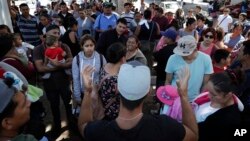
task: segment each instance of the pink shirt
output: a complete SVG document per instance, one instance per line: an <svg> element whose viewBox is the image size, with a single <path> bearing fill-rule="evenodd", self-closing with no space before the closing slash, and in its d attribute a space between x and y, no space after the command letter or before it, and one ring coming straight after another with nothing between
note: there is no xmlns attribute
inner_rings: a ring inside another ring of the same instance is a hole
<svg viewBox="0 0 250 141"><path fill-rule="evenodd" d="M211 56L211 55L213 52L214 44L213 43L211 44L210 45L208 48L203 46L202 42L201 44L200 42L198 45L199 52L200 51L210 56Z"/></svg>

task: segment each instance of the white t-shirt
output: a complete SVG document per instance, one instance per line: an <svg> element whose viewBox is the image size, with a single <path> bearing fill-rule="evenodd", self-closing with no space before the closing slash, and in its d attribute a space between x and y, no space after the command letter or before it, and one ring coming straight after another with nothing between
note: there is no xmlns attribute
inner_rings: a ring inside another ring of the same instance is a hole
<svg viewBox="0 0 250 141"><path fill-rule="evenodd" d="M214 108L210 106L211 104L211 102L207 102L207 103L200 105L195 113L196 119L198 123L205 121L208 116L214 113L218 110L220 109L218 108Z"/></svg>
<svg viewBox="0 0 250 141"><path fill-rule="evenodd" d="M218 20L218 26L221 27L224 31L225 32L229 32L228 25L233 22L233 20L231 16L230 15L224 16L226 15L219 15Z"/></svg>
<svg viewBox="0 0 250 141"><path fill-rule="evenodd" d="M171 55L167 63L167 65L165 71L167 73L173 74L173 78L171 84L171 85L176 86L177 74L177 72L187 65L189 65L188 66L190 70L190 78L188 82L188 97L190 102L200 94L200 90L203 82L204 75L207 74L211 74L213 73L213 69L212 62L210 56L206 54L199 51L198 52L196 59L193 62L189 64L184 60L182 56L176 55L178 54Z"/></svg>

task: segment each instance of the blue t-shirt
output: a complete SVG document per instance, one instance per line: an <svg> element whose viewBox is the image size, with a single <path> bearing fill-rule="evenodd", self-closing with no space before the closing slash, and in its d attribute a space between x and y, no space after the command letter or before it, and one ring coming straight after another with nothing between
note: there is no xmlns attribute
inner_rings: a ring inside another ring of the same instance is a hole
<svg viewBox="0 0 250 141"><path fill-rule="evenodd" d="M79 40L83 35L83 30L88 31L89 31L89 34L93 35L92 31L93 33L93 25L94 23L87 17L84 18L86 19L81 19L80 17L78 18L77 19L78 25L77 36Z"/></svg>
<svg viewBox="0 0 250 141"><path fill-rule="evenodd" d="M240 43L246 39L241 35L240 35L235 38L231 38L232 33L230 33L228 34L224 37L224 44L227 45L230 49L237 48L237 47L239 44Z"/></svg>
<svg viewBox="0 0 250 141"><path fill-rule="evenodd" d="M199 51L198 52L197 57L192 63L188 64L183 58L183 57L176 54L175 54L171 56L170 57L167 63L167 65L165 71L167 73L173 74L173 78L171 84L172 85L176 86L177 74L177 73L179 70L187 65L189 66L190 72L190 78L188 84L188 93L189 101L191 101L200 94L200 90L203 83L203 79L205 74L212 74L213 72L212 62L210 56Z"/></svg>
<svg viewBox="0 0 250 141"><path fill-rule="evenodd" d="M116 25L116 23L118 19L118 17L114 14L110 15L109 18L103 14L100 14L96 19L94 25L94 29L96 29L105 30L103 31L110 29L110 28L114 29Z"/></svg>

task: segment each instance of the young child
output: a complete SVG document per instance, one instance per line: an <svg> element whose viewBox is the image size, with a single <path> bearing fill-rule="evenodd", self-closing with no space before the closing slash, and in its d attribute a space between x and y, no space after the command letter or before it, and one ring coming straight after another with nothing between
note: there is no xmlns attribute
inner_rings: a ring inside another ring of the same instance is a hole
<svg viewBox="0 0 250 141"><path fill-rule="evenodd" d="M213 65L214 73L216 73L223 72L227 67L228 66L230 65L231 60L230 56L230 52L228 50L224 49L219 49L217 50L216 50L213 56Z"/></svg>
<svg viewBox="0 0 250 141"><path fill-rule="evenodd" d="M15 33L13 37L14 37L14 45L19 56L19 58L25 66L28 66L29 62L29 55L34 48L34 46L28 43L24 42L22 42L21 35L19 33Z"/></svg>
<svg viewBox="0 0 250 141"><path fill-rule="evenodd" d="M49 35L47 36L46 37L45 42L47 47L45 51L45 65L46 65L51 68L55 67L50 63L49 59L50 60L53 60L57 58L59 63L65 63L65 61L64 57L66 56L66 52L60 47L58 45L58 38L54 36L50 35ZM50 77L50 73L45 73L47 74L44 74L42 78L44 79L48 79ZM65 73L69 75L71 75L71 73L70 68L69 70L65 70Z"/></svg>

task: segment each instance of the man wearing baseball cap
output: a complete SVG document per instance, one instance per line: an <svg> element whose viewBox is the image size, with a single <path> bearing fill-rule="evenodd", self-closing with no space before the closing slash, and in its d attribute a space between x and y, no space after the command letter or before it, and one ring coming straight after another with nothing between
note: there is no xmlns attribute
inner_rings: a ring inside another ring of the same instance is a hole
<svg viewBox="0 0 250 141"><path fill-rule="evenodd" d="M163 46L160 50L154 53L154 56L157 63L156 72L157 72L156 83L156 90L159 86L163 86L165 83L166 78L166 74L165 70L167 62L169 58L173 53L174 48L177 46L176 37L177 39L177 31L175 29L171 28L170 28L163 32L161 32L161 34L163 38L163 43L162 41Z"/></svg>
<svg viewBox="0 0 250 141"><path fill-rule="evenodd" d="M120 94L121 99L120 103L121 103L118 117L112 121L107 121L103 120L99 121L93 121L92 107L91 106L92 101L91 97L92 87L90 83L84 83L86 89L85 95L82 103L81 108L78 124L80 132L87 140L124 140L145 141L149 141L178 140L190 140L194 141L198 139L198 129L193 112L187 98L187 84L189 77L189 72L187 68L183 73L187 74L179 78L178 85L179 94L181 98L181 102L183 110L183 124L179 123L171 118L165 115L155 116L144 114L142 111L144 100L150 91L150 83L151 79L150 74L150 69L147 67L136 61L133 61L128 63L121 66L118 76L118 85L117 87ZM85 82L91 82L91 73L95 70L90 65L83 70L83 78Z"/></svg>
<svg viewBox="0 0 250 141"><path fill-rule="evenodd" d="M113 4L108 2L104 2L103 5L103 13L99 15L96 19L93 28L94 26L94 29L99 35L105 31L109 30L110 29L114 29L116 25L116 23L119 18L118 16L112 13L112 8Z"/></svg>
<svg viewBox="0 0 250 141"><path fill-rule="evenodd" d="M191 75L189 82L188 89L188 96L190 101L191 101L201 92L202 88L207 82L209 78L209 75L213 73L212 61L211 60L210 56L207 55L197 50L197 43L194 37L190 35L186 35L188 36L184 36L178 40L178 42L177 47L173 50L174 54L170 56L169 61L168 59L167 65L165 71L167 73L166 80L166 84L176 85L177 75L176 76L177 73L182 67L187 66L189 67Z"/></svg>
<svg viewBox="0 0 250 141"><path fill-rule="evenodd" d="M72 119L71 104L70 106L71 95L69 77L65 72L65 69L67 69L71 68L72 62L72 55L70 49L66 44L61 43L57 44L66 52L65 63L60 63L57 59L51 60L49 61L53 64L54 68L51 68L45 65L44 66L45 56L44 54L47 47L45 43L42 43L42 44L36 47L33 52L33 60L38 72L41 74L47 73L51 73L50 77L47 79L43 79L43 84L46 95L50 103L51 109L53 116L54 125L52 129L53 136L56 137L61 134L61 124L60 107L59 109L60 103L60 97L61 97L64 103L68 122ZM60 31L59 26L55 25L50 25L50 26L46 28L46 35L52 35L58 38L60 37ZM71 124L67 123L69 124L67 125L73 125Z"/></svg>
<svg viewBox="0 0 250 141"><path fill-rule="evenodd" d="M26 141L36 141L36 140L33 136L29 135L22 135L24 134L19 135L20 130L23 125L29 120L30 116L30 107L31 103L27 98L23 92L19 91L13 86L15 82L13 78L7 77L8 78L0 79L0 124L1 122L0 129L0 141L16 140L20 141L24 138L26 138Z"/></svg>

